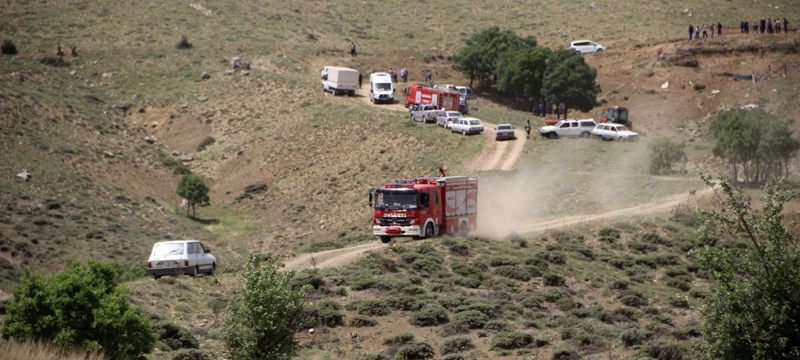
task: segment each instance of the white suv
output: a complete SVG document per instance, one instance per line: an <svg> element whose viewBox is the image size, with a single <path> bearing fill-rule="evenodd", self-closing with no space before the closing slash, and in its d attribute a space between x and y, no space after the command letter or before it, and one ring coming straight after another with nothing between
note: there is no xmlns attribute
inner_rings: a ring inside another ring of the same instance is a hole
<svg viewBox="0 0 800 360"><path fill-rule="evenodd" d="M561 137L588 137L592 134L592 130L597 126L596 122L592 119L580 119L578 120L563 120L551 126L545 126L539 129L539 134L544 137L554 139Z"/></svg>
<svg viewBox="0 0 800 360"><path fill-rule="evenodd" d="M199 273L204 273L213 274L216 269L216 257L210 254L210 249L205 248L201 242L197 240L178 240L170 241L158 242L154 245L147 263L149 273L156 279L164 275L178 275L189 274L194 277Z"/></svg>
<svg viewBox="0 0 800 360"><path fill-rule="evenodd" d="M603 140L636 141L638 140L639 134L635 132L626 129L624 125L612 123L601 123L592 131L592 135L599 137Z"/></svg>
<svg viewBox="0 0 800 360"><path fill-rule="evenodd" d="M457 132L463 135L472 134L479 134L483 132L483 125L481 121L476 118L467 117L463 117L454 120L449 129L453 132Z"/></svg>
<svg viewBox="0 0 800 360"><path fill-rule="evenodd" d="M602 53L605 51L605 47L602 45L589 40L578 40L570 43L570 49L574 50L582 54L593 53Z"/></svg>
<svg viewBox="0 0 800 360"><path fill-rule="evenodd" d="M464 117L460 112L454 111L445 111L444 114L437 117L437 125L444 128L448 129L453 122L457 119Z"/></svg>

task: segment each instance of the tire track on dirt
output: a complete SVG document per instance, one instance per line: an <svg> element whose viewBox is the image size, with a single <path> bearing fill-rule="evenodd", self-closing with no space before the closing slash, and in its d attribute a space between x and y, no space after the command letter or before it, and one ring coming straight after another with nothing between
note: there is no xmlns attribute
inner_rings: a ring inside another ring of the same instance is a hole
<svg viewBox="0 0 800 360"><path fill-rule="evenodd" d="M304 254L300 255L285 262L285 269L295 271L313 268L325 268L343 266L355 260L363 254L367 252L384 248L389 245L375 240L375 241L356 245L349 247Z"/></svg>

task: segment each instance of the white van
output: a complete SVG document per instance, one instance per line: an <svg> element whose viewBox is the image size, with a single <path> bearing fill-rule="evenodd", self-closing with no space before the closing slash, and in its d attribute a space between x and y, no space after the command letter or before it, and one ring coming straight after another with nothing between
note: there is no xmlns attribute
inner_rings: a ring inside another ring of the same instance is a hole
<svg viewBox="0 0 800 360"><path fill-rule="evenodd" d="M200 272L213 274L216 269L216 257L211 254L209 249L204 247L200 241L196 240L177 240L173 241L168 241L158 242L154 245L147 263L149 273L156 279L164 275L179 275L188 274L195 277Z"/></svg>
<svg viewBox="0 0 800 360"><path fill-rule="evenodd" d="M370 75L370 100L374 103L394 103L394 90L392 80L390 74L383 72L377 72Z"/></svg>
<svg viewBox="0 0 800 360"><path fill-rule="evenodd" d="M343 94L353 95L359 86L359 72L353 69L341 67L326 66L321 70L321 74L323 89L325 91L331 91L334 95Z"/></svg>

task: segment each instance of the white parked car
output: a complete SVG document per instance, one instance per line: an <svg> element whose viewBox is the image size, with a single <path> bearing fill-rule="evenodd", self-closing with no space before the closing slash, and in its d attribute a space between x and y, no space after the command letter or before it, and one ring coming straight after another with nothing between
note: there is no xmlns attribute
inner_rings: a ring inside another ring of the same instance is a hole
<svg viewBox="0 0 800 360"><path fill-rule="evenodd" d="M213 274L216 269L216 257L212 255L210 249L205 248L201 242L197 240L177 240L171 241L156 242L153 247L147 264L149 273L156 279L164 275L178 275L189 274L194 277L199 273L204 273Z"/></svg>
<svg viewBox="0 0 800 360"><path fill-rule="evenodd" d="M597 124L593 119L579 119L577 120L564 120L560 121L554 125L549 126L545 126L539 129L539 134L544 137L554 139L561 137L588 137L591 135Z"/></svg>
<svg viewBox="0 0 800 360"><path fill-rule="evenodd" d="M451 124L457 119L463 117L462 113L455 111L445 111L444 114L437 117L437 125L444 128L449 129Z"/></svg>
<svg viewBox="0 0 800 360"><path fill-rule="evenodd" d="M462 98L466 100L470 100L477 99L477 97L473 92L472 88L465 86L455 86L455 90L456 90L460 93Z"/></svg>
<svg viewBox="0 0 800 360"><path fill-rule="evenodd" d="M478 134L482 133L484 128L482 123L479 119L475 118L467 117L463 117L455 120L450 126L450 131L460 133L463 135L472 134Z"/></svg>
<svg viewBox="0 0 800 360"><path fill-rule="evenodd" d="M569 48L574 50L582 54L593 53L602 53L606 50L604 46L589 40L578 40L570 43L570 47Z"/></svg>
<svg viewBox="0 0 800 360"><path fill-rule="evenodd" d="M513 125L509 124L498 124L495 129L495 136L496 140L512 139L516 139L515 131Z"/></svg>
<svg viewBox="0 0 800 360"><path fill-rule="evenodd" d="M639 137L638 133L626 129L624 125L612 123L601 123L596 126L594 130L592 130L592 135L597 136L603 140L612 141L610 140L629 141L637 141Z"/></svg>

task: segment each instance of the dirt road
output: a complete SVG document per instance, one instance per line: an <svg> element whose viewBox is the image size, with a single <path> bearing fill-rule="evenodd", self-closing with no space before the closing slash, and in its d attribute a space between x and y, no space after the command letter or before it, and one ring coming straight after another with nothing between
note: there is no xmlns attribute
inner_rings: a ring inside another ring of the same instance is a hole
<svg viewBox="0 0 800 360"><path fill-rule="evenodd" d="M389 246L377 240L341 249L328 250L314 253L303 254L285 262L285 268L289 270L301 270L315 267L320 268L324 268L341 266L353 261L366 252L383 248Z"/></svg>

